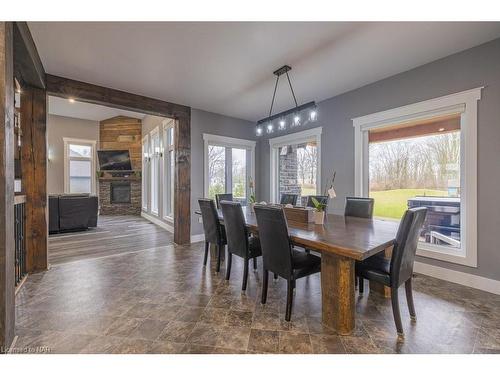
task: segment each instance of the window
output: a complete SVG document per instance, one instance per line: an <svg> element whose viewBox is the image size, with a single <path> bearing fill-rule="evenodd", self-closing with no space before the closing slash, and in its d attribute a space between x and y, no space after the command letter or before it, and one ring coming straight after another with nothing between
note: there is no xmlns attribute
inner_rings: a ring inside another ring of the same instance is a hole
<svg viewBox="0 0 500 375"><path fill-rule="evenodd" d="M150 151L151 155L150 160L150 183L151 205L151 213L158 216L159 210L159 191L160 187L159 185L160 181L159 177L160 171L160 157L161 153L160 146L160 140L159 129L155 128L150 134Z"/></svg>
<svg viewBox="0 0 500 375"><path fill-rule="evenodd" d="M427 218L421 231L417 255L473 266L477 265L477 234L476 203L477 177L476 173L477 135L477 102L480 98L480 88L354 119L355 133L355 180L356 194L375 198L374 215L387 220L399 220L407 208L424 206L428 208Z"/></svg>
<svg viewBox="0 0 500 375"><path fill-rule="evenodd" d="M304 131L270 139L271 155L271 198L272 202L279 202L282 194L295 194L299 195L298 204L305 205L306 197L310 195L316 195L321 193L320 172L320 148L322 127L316 128Z"/></svg>
<svg viewBox="0 0 500 375"><path fill-rule="evenodd" d="M90 140L73 139L69 138L63 138L64 144L64 157L65 161L64 168L65 183L64 184L66 193L95 193L95 147L96 141Z"/></svg>
<svg viewBox="0 0 500 375"><path fill-rule="evenodd" d="M147 212L148 211L149 193L148 195L149 189L149 172L150 158L149 139L149 135L146 135L142 141L142 209Z"/></svg>
<svg viewBox="0 0 500 375"><path fill-rule="evenodd" d="M171 220L173 219L174 200L174 187L175 165L174 140L174 121L171 120L163 124L163 150L164 148L163 157L163 175L162 179L163 183L163 215L164 219Z"/></svg>
<svg viewBox="0 0 500 375"><path fill-rule="evenodd" d="M248 202L248 197L251 195L249 183L250 179L254 180L254 164L255 142L241 139L204 134L205 150L205 196L214 199L215 194L226 193L233 193L233 200L238 200L245 206Z"/></svg>

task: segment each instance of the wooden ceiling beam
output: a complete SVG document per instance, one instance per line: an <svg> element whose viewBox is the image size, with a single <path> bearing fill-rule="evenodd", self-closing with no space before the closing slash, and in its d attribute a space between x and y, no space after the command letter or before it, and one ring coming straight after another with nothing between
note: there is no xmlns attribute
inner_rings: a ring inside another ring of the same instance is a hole
<svg viewBox="0 0 500 375"><path fill-rule="evenodd" d="M45 89L45 71L29 28L26 22L14 22L14 40L14 74L22 84L38 88Z"/></svg>

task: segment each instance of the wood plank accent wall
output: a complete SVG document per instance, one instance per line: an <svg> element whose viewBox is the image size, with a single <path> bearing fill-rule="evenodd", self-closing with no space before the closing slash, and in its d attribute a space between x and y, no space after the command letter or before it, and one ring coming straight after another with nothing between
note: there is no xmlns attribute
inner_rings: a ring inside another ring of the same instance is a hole
<svg viewBox="0 0 500 375"><path fill-rule="evenodd" d="M99 145L98 149L103 150L129 150L133 170L140 171L142 168L142 121L139 119L123 116L117 116L112 118L101 121L100 126Z"/></svg>
<svg viewBox="0 0 500 375"><path fill-rule="evenodd" d="M0 352L5 351L9 348L14 337L15 317L15 295L14 254L14 103L13 60L13 22L0 22Z"/></svg>
<svg viewBox="0 0 500 375"><path fill-rule="evenodd" d="M190 243L190 218L191 214L190 201L191 186L190 181L190 147L191 143L190 136L191 107L180 105L117 90L70 79L51 75L46 75L47 94L69 99L72 98L76 100L154 115L172 118L176 120L175 152L176 156L174 191L174 222L174 241L178 244L185 244Z"/></svg>
<svg viewBox="0 0 500 375"><path fill-rule="evenodd" d="M21 94L21 127L23 135L21 147L21 163L23 191L26 195L26 232L25 236L27 255L26 262L27 272L45 271L48 267L48 222L47 189L47 99L45 90L33 87L24 87Z"/></svg>

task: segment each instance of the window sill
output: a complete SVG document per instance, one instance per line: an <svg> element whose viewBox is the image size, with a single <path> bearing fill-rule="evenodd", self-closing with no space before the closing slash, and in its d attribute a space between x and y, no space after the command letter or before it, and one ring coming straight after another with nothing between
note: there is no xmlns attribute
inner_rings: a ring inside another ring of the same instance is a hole
<svg viewBox="0 0 500 375"><path fill-rule="evenodd" d="M465 249L461 249L453 250L446 249L440 246L435 246L427 244L420 244L417 250L416 255L428 258L467 266L477 268L477 258L471 256L467 256L467 253Z"/></svg>

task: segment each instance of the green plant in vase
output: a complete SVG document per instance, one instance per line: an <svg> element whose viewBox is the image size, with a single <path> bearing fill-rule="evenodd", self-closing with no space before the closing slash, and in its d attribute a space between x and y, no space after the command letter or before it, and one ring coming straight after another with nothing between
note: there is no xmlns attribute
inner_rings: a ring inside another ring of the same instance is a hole
<svg viewBox="0 0 500 375"><path fill-rule="evenodd" d="M253 211L255 203L256 203L256 198L254 190L254 183L251 177L249 180L249 193L250 193L249 197L248 202L252 211Z"/></svg>
<svg viewBox="0 0 500 375"><path fill-rule="evenodd" d="M324 203L319 202L315 197L311 197L311 200L314 206L315 211L314 214L314 218L315 224L317 224L321 225L324 223L325 211L327 205Z"/></svg>

